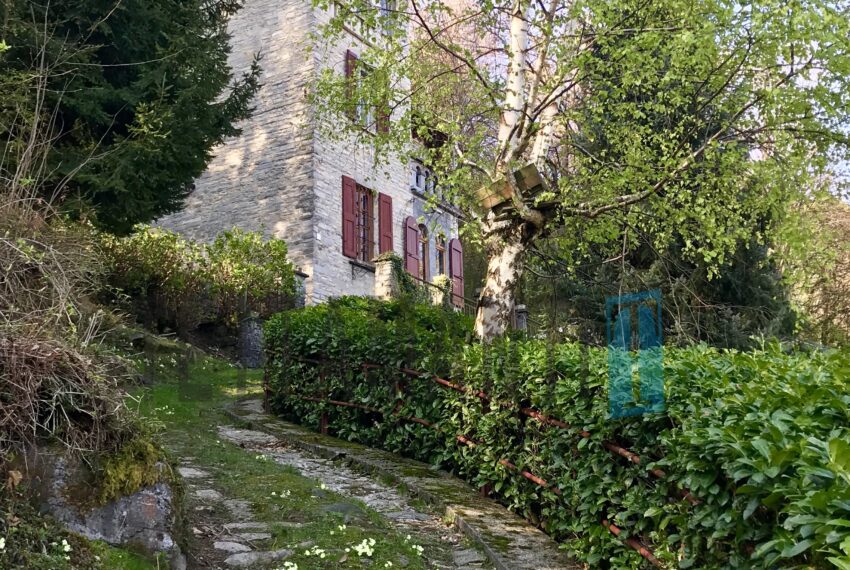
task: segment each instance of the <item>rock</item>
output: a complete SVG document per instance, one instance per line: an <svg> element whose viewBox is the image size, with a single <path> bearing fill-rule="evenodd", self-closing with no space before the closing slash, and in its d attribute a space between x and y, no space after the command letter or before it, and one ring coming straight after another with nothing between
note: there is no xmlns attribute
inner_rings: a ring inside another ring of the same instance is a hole
<svg viewBox="0 0 850 570"><path fill-rule="evenodd" d="M92 489L93 475L85 463L62 452L35 448L27 457L27 477L42 512L50 514L66 528L91 540L100 540L113 545L131 547L150 556L165 553L170 560L171 567L176 569L185 568L185 559L173 533L177 523L175 514L179 511L171 485L164 481L98 506L82 493L80 489Z"/></svg>
<svg viewBox="0 0 850 570"><path fill-rule="evenodd" d="M459 566L463 566L475 563L485 562L485 558L483 554L473 549L466 549L453 552L453 559L455 564Z"/></svg>
<svg viewBox="0 0 850 570"><path fill-rule="evenodd" d="M292 550L282 549L280 550L270 551L247 552L234 554L225 559L224 563L233 568L252 568L258 565L267 564L287 558L293 554Z"/></svg>
<svg viewBox="0 0 850 570"><path fill-rule="evenodd" d="M237 553L250 552L251 548L245 545L236 542L224 541L216 541L213 545L215 549L223 551L232 554Z"/></svg>
<svg viewBox="0 0 850 570"><path fill-rule="evenodd" d="M193 492L194 496L202 500L216 501L220 501L224 498L219 492L213 489L201 489Z"/></svg>
<svg viewBox="0 0 850 570"><path fill-rule="evenodd" d="M178 471L180 475L184 478L190 479L195 478L204 478L209 477L209 473L200 469L195 468L191 467L178 467Z"/></svg>

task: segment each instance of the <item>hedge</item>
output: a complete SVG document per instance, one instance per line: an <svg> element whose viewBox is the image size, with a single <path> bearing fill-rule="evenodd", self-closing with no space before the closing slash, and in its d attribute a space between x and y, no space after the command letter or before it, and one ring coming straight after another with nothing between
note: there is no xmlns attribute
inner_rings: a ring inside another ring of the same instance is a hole
<svg viewBox="0 0 850 570"><path fill-rule="evenodd" d="M772 344L754 352L723 351L704 346L665 349L666 412L614 420L608 419L606 350L571 344L548 345L538 340L505 339L487 346L468 342L468 320L438 308L346 298L331 303L276 315L267 324L268 378L272 409L283 417L317 428L325 417L328 431L340 437L412 456L449 469L540 526L591 567L638 568L649 563L625 542L646 544L662 566L670 568L850 568L850 351L787 353ZM537 412L566 423L570 427L558 427L531 417ZM467 387L460 392L434 381L435 376ZM639 465L611 451L629 450L640 457ZM608 521L623 531L617 538L601 522ZM420 377L402 369L425 371Z"/></svg>
<svg viewBox="0 0 850 570"><path fill-rule="evenodd" d="M204 323L215 323L235 328L245 309L266 317L294 305L295 277L291 262L287 260L287 244L281 240L264 238L260 233L243 231L236 228L222 232L212 243L201 243L185 239L175 232L139 225L129 237L119 237L101 234L101 249L107 264L107 280L119 299L128 298L127 308L150 328L172 328L183 334Z"/></svg>

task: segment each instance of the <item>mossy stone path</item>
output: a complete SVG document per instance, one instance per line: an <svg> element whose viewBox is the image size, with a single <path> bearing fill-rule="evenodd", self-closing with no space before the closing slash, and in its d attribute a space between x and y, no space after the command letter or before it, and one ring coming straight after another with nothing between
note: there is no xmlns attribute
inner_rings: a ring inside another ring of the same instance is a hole
<svg viewBox="0 0 850 570"><path fill-rule="evenodd" d="M141 392L141 412L162 426L162 438L171 456L177 460L185 489L186 546L189 568L223 569L238 568L314 570L356 568L390 568L472 570L492 568L484 554L472 546L462 534L444 521L421 501L414 500L379 478L364 475L328 459L290 445L270 434L248 429L222 412L222 407L236 397L258 392L259 375L240 372L224 363L207 359L193 364L182 380L166 373L153 386Z"/></svg>

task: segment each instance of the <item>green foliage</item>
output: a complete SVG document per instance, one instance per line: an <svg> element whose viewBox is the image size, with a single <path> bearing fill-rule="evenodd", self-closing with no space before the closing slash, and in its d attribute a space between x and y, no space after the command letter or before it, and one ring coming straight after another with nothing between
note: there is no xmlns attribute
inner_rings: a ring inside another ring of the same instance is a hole
<svg viewBox="0 0 850 570"><path fill-rule="evenodd" d="M232 326L250 311L265 317L290 305L295 291L295 279L291 263L287 259L287 246L282 240L265 240L260 234L236 229L222 232L212 244L200 244L185 239L173 232L141 226L133 235L123 238L103 235L103 249L110 263L109 278L111 285L132 299L137 313L145 318L150 326L171 326L182 332L193 330L201 323L213 321Z"/></svg>
<svg viewBox="0 0 850 570"><path fill-rule="evenodd" d="M777 256L771 254L768 248L755 242L741 243L719 268L719 274L711 279L708 267L700 261L690 262L683 258L681 246L674 245L659 253L644 238L635 240L625 253L617 247L593 246L585 257L562 259L563 240L553 238L543 242L527 262L533 269L524 275L519 298L529 309L538 325L535 335L543 333L600 346L606 343L604 312L605 298L626 292L660 288L664 296L663 313L664 337L669 344L684 345L700 342L719 347L744 349L755 346L761 337L789 340L794 334L795 314L788 288L777 265Z"/></svg>
<svg viewBox="0 0 850 570"><path fill-rule="evenodd" d="M61 197L64 210L90 217L97 225L114 231L129 232L135 223L146 222L180 208L195 179L204 170L212 148L237 132L236 122L250 115L249 102L259 87L257 61L234 82L228 65L227 20L241 5L234 1L128 0L117 3L88 0L34 4L24 0L8 0L0 8L0 34L4 47L0 64L0 85L5 96L0 101L0 139L6 160L25 160L29 136L21 136L21 124L40 122L50 142L41 193L48 198Z"/></svg>
<svg viewBox="0 0 850 570"><path fill-rule="evenodd" d="M341 437L399 452L452 469L477 486L487 486L502 502L544 528L592 567L637 568L646 562L599 524L605 518L652 547L657 557L673 568L755 568L843 566L850 529L850 455L850 391L845 380L850 369L850 352L785 353L776 345L747 353L699 347L665 349L666 413L633 418L608 420L606 351L573 344L502 340L489 345L462 345L463 328L453 327L432 310L346 298L336 303L278 315L267 324L266 341L273 408L284 416L314 427L327 412L331 431ZM397 372L404 365L459 382L473 389L463 393L441 387L428 376L413 378ZM572 426L568 429L549 427L515 412L519 406L535 408ZM498 462L503 458L549 482L560 494L535 484ZM641 455L639 466L611 453L603 444L612 441ZM303 400L299 396L352 402L380 409L382 413ZM399 419L406 415L434 423L438 429ZM458 434L479 442L474 448L457 444ZM681 497L686 488L700 501L695 506ZM664 469L665 479L650 477L649 468ZM388 366L380 369L361 369L362 361ZM486 403L472 393L481 389L493 398ZM303 359L328 359L323 365Z"/></svg>

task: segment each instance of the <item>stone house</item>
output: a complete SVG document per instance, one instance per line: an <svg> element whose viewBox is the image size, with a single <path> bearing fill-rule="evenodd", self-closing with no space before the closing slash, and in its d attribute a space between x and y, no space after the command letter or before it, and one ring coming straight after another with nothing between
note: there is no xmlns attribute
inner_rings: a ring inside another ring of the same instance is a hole
<svg viewBox="0 0 850 570"><path fill-rule="evenodd" d="M183 210L160 219L157 224L198 240L211 240L219 232L234 226L286 240L293 263L301 272L306 303L310 304L343 294L373 295L375 277L374 256L392 250L405 260L405 269L426 282L443 273L451 277L456 295L463 294L463 252L458 236L458 213L448 204L427 208L427 196L438 189L422 163L393 159L375 167L368 144L353 140L333 140L322 133L308 95L314 78L329 65L351 77L357 68L357 55L364 41L353 23L341 45L311 49L311 36L330 14L312 6L310 0L247 0L229 24L232 50L230 62L235 74L247 69L256 53L261 53L262 87L254 102L254 116L242 125L242 134L217 148L206 172L199 179ZM351 118L370 128L381 128L381 122L393 117L375 117L374 111L359 106Z"/></svg>

